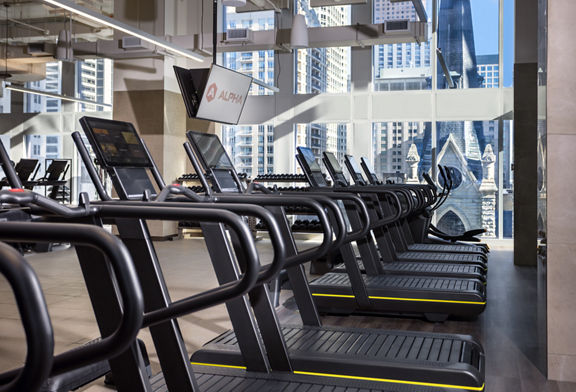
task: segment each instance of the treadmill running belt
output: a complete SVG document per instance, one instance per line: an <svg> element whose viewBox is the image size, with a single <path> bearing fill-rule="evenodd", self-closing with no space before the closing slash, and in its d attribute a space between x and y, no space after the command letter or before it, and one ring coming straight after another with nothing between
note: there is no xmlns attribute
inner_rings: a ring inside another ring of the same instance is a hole
<svg viewBox="0 0 576 392"><path fill-rule="evenodd" d="M441 253L433 253L411 252L402 252L397 254L398 260L410 260L443 262L468 263L485 263L486 259L480 255L472 254L463 254Z"/></svg>
<svg viewBox="0 0 576 392"><path fill-rule="evenodd" d="M283 326L282 331L295 371L305 371L322 374L326 373L393 380L415 384L422 383L450 385L459 388L480 388L484 383L484 354L482 348L468 336L433 334L419 332L389 331L373 329L349 329L333 327ZM242 359L234 332L228 331L211 341L193 355L192 362L225 364L233 366L242 365Z"/></svg>
<svg viewBox="0 0 576 392"><path fill-rule="evenodd" d="M482 286L477 280L442 278L391 276L386 275L372 276L363 275L367 287L403 289L412 290L436 290L460 292L473 291L482 291ZM327 273L311 282L312 286L320 285L343 286L351 286L348 274Z"/></svg>
<svg viewBox="0 0 576 392"><path fill-rule="evenodd" d="M430 244L424 244L416 243L408 246L409 251L425 251L442 252L465 253L474 252L472 253L484 254L483 248L473 245L468 245Z"/></svg>
<svg viewBox="0 0 576 392"><path fill-rule="evenodd" d="M383 268L386 273L397 274L436 276L451 277L451 275L463 278L475 278L485 280L484 269L480 266L469 264L430 263L406 262L389 262L383 264ZM331 272L345 272L345 266L343 263L337 265ZM359 259L358 264L361 271L365 272L363 263Z"/></svg>

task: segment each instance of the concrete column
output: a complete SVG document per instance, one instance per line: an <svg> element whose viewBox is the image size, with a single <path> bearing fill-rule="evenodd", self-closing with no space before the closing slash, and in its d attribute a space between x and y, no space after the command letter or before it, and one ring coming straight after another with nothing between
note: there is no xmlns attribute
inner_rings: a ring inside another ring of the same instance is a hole
<svg viewBox="0 0 576 392"><path fill-rule="evenodd" d="M210 126L208 122L198 120L188 123L185 109L172 68L174 64L184 67L208 67L209 63L204 65L178 58L160 56L155 58L132 60L115 60L114 65L114 98L113 119L132 122L146 143L166 182L170 183L191 169L182 146L187 128L193 128L199 130L209 130ZM124 0L115 2L115 18L158 36L189 33L186 21L182 16L188 14L185 3L172 0L163 1L149 0ZM152 236L166 237L177 233L177 222L149 222ZM123 34L116 34L116 38L120 38Z"/></svg>
<svg viewBox="0 0 576 392"><path fill-rule="evenodd" d="M515 124L514 135L515 178L514 203L514 264L519 265L528 265L535 266L537 258L537 155L537 123L538 101L537 93L538 57L538 39L537 35L538 17L538 0L516 0L515 15L515 38L514 93L514 120Z"/></svg>
<svg viewBox="0 0 576 392"><path fill-rule="evenodd" d="M576 119L576 79L571 76L576 65L576 48L573 44L573 35L576 31L573 16L576 12L576 3L572 0L548 0L548 29L547 125L547 183L548 210L547 219L548 249L547 265L548 377L555 380L576 382L576 284L576 260L574 256L576 252L576 185L573 180L576 169L576 130L574 126ZM516 182L520 176L515 175Z"/></svg>
<svg viewBox="0 0 576 392"><path fill-rule="evenodd" d="M367 157L372 162L374 157L372 138L372 113L371 96L367 94L372 88L372 47L353 47L351 50L351 89L352 101L351 116L355 119L351 129L352 135L348 137L348 152L359 160L361 156ZM372 5L370 2L365 5L355 5L352 9L351 21L353 25L357 23L363 24L372 23Z"/></svg>

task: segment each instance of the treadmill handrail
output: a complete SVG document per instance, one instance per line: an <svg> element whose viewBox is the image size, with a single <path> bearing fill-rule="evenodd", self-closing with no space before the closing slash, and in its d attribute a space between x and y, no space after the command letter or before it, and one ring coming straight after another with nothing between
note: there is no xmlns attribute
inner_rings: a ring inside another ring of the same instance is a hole
<svg viewBox="0 0 576 392"><path fill-rule="evenodd" d="M136 337L142 325L144 308L143 295L131 256L124 244L117 238L99 227L83 224L27 222L6 222L0 225L0 239L14 241L33 241L46 242L67 241L93 247L102 251L107 258L115 274L123 308L122 317L115 331L111 334L92 344L73 349L55 356L50 374L52 376L112 357L126 350ZM13 376L19 369L9 372Z"/></svg>
<svg viewBox="0 0 576 392"><path fill-rule="evenodd" d="M286 245L282 238L278 224L273 215L266 209L260 206L243 203L215 203L207 201L201 201L193 203L186 201L161 202L157 201L135 201L115 200L113 205L141 207L153 208L156 207L183 209L212 209L225 210L242 215L248 215L255 216L263 220L269 228L270 237L274 251L273 261L269 264L261 267L258 274L257 285L263 283L267 282L275 278L285 266L287 259ZM93 202L97 206L106 205L110 202ZM148 219L163 219L155 216ZM178 217L182 220L182 213Z"/></svg>
<svg viewBox="0 0 576 392"><path fill-rule="evenodd" d="M283 207L291 205L296 206L305 206L313 210L319 218L323 232L323 238L322 243L318 246L299 252L295 255L289 256L285 263L285 269L312 260L322 257L330 251L335 245L339 245L343 240L345 235L346 229L345 223L340 211L336 205L330 205L331 200L325 200L323 203L329 206L333 212L338 223L338 231L336 240L333 243L333 232L326 212L318 201L300 196L289 198L284 195L267 194L257 195L221 193L217 194L213 194L210 200L216 203L223 202L228 203L232 202L245 203L256 203L260 205L275 206Z"/></svg>
<svg viewBox="0 0 576 392"><path fill-rule="evenodd" d="M172 220L192 219L200 221L224 223L238 235L240 242L244 245L240 248L244 254L245 269L240 279L221 285L217 287L172 303L166 307L145 313L143 326L150 326L171 319L177 318L190 313L207 308L245 294L251 290L257 282L260 269L260 264L257 250L249 228L238 215L230 211L213 208L209 209L195 208L188 206L184 208L176 208L167 206L157 207L149 207L135 204L143 202L133 202L135 206L130 206L116 202L97 202L99 216L111 218L126 218Z"/></svg>
<svg viewBox="0 0 576 392"><path fill-rule="evenodd" d="M351 233L346 232L346 225L344 228L346 235L342 243L337 244L340 246L346 243L358 240L368 235L368 231L377 223L371 221L367 207L364 201L356 195L345 192L340 188L335 189L333 188L313 188L314 192L306 192L305 196L324 196L329 195L329 196L339 200L349 200L353 202L363 221L363 225L358 230L350 232Z"/></svg>
<svg viewBox="0 0 576 392"><path fill-rule="evenodd" d="M21 206L32 207L38 207L52 214L68 218L78 218L93 215L96 211L88 206L72 207L68 207L55 201L55 200L45 197L33 192L22 189L13 188L6 190L0 190L0 203L16 204Z"/></svg>
<svg viewBox="0 0 576 392"><path fill-rule="evenodd" d="M13 247L0 242L0 274L4 276L12 288L19 312L26 339L27 352L24 366L19 369L14 377L6 377L6 373L0 374L0 380L12 379L8 383L0 386L0 392L34 391L38 390L48 377L53 363L54 341L53 330L43 292L36 274L26 260Z"/></svg>
<svg viewBox="0 0 576 392"><path fill-rule="evenodd" d="M91 180L94 185L99 196L101 200L111 200L110 195L106 191L102 182L90 157L90 155L83 142L80 132L76 131L72 133L72 137L78 151Z"/></svg>
<svg viewBox="0 0 576 392"><path fill-rule="evenodd" d="M22 188L23 185L15 170L14 166L13 166L8 153L5 148L4 144L0 140L0 164L8 180L10 187L17 188Z"/></svg>

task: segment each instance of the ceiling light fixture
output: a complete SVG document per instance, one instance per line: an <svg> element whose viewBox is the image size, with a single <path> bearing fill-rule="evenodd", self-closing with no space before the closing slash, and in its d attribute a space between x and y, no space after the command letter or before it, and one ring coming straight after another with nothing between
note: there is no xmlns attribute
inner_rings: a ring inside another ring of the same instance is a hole
<svg viewBox="0 0 576 392"><path fill-rule="evenodd" d="M306 22L305 16L301 14L293 14L293 19L290 38L290 48L307 48L309 45L308 30Z"/></svg>
<svg viewBox="0 0 576 392"><path fill-rule="evenodd" d="M57 99L74 102L110 108L112 107L112 105L84 99L57 94L44 91L31 89L19 86L13 85L6 85L6 89L23 93L44 96Z"/></svg>
<svg viewBox="0 0 576 392"><path fill-rule="evenodd" d="M106 16L98 13L87 8L78 5L73 2L66 0L42 0L46 3L63 9L111 28L141 39L164 49L172 53L200 62L204 61L205 58L189 50L181 48L169 42L162 40L155 36Z"/></svg>

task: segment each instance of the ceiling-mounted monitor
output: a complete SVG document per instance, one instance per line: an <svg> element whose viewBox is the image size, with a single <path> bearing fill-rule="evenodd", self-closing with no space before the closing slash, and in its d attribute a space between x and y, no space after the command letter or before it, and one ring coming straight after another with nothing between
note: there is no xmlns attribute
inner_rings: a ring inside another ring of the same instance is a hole
<svg viewBox="0 0 576 392"><path fill-rule="evenodd" d="M201 70L205 73L196 72L199 70L188 70L178 67L174 68L189 117L202 119L227 124L238 124L252 81L251 77L218 65L213 64L209 71L208 76L205 77L207 70Z"/></svg>

